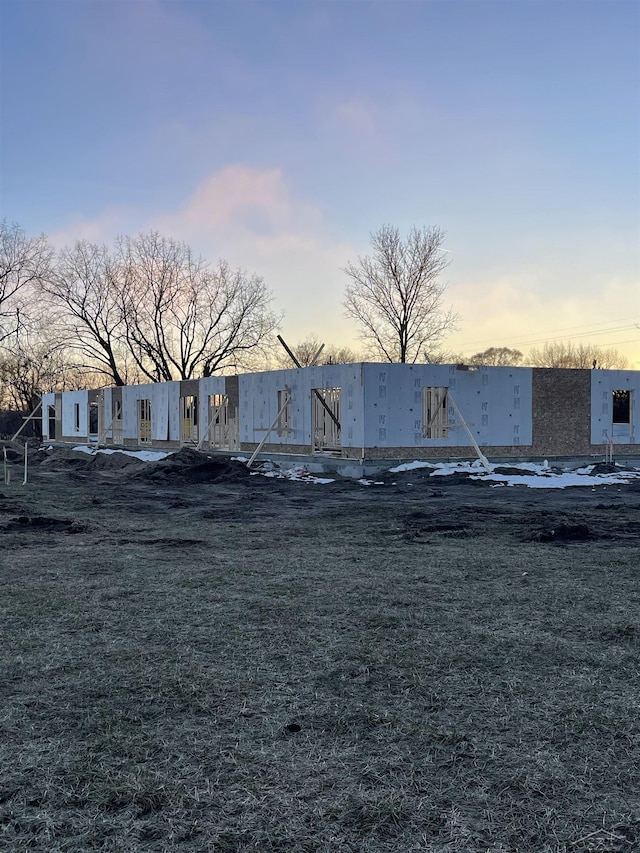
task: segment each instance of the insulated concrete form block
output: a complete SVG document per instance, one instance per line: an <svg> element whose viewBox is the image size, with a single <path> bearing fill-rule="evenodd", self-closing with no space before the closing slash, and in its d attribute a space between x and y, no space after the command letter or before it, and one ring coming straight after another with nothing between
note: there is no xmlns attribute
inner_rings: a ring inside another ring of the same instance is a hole
<svg viewBox="0 0 640 853"><path fill-rule="evenodd" d="M179 406L180 382L172 382L127 386L122 388L123 420L123 438L138 440L138 400L149 400L151 404L151 440L156 441L179 441L180 435Z"/></svg>
<svg viewBox="0 0 640 853"><path fill-rule="evenodd" d="M479 446L526 446L532 444L532 372L530 368L486 367L475 369L460 369L454 365L364 364L365 413L365 448L439 448L472 446L468 436L449 399L447 410L448 428L446 438L426 438L423 417L424 388L447 388Z"/></svg>
<svg viewBox="0 0 640 853"><path fill-rule="evenodd" d="M88 412L89 392L85 390L64 392L62 398L62 433L63 437L68 438L87 439L89 434L88 431Z"/></svg>
<svg viewBox="0 0 640 853"><path fill-rule="evenodd" d="M364 434L363 424L362 365L358 364L331 365L239 375L240 442L258 444L276 419L278 412L278 392L289 388L291 396L291 427L288 435L278 435L276 427L270 434L266 444L288 446L312 446L312 434L313 389L340 388L340 408L341 444L346 447L361 447Z"/></svg>
<svg viewBox="0 0 640 853"><path fill-rule="evenodd" d="M365 435L364 424L365 411L364 406L364 365L360 363L347 364L325 365L308 369L310 373L309 399L315 389L340 389L340 409L339 418L340 422L341 446L347 448L363 448ZM310 431L313 426L310 422Z"/></svg>
<svg viewBox="0 0 640 853"><path fill-rule="evenodd" d="M640 372L623 370L592 370L591 375L591 445L600 445L610 440L615 444L640 444ZM628 392L629 398L629 416L628 423L614 423L613 401L614 391Z"/></svg>
<svg viewBox="0 0 640 853"><path fill-rule="evenodd" d="M304 386L304 370L292 369L239 375L238 380L239 402L239 436L242 443L257 444L264 438L269 428L275 422L278 411L278 393L289 387L291 399L291 428L288 436L279 436L275 427L269 435L267 441L269 445L310 445L310 406L308 418L306 412Z"/></svg>
<svg viewBox="0 0 640 853"><path fill-rule="evenodd" d="M209 397L215 395L225 395L226 391L226 385L224 376L209 377L198 379L198 389L196 392L198 399L198 405L199 423L201 427L203 435L209 425Z"/></svg>

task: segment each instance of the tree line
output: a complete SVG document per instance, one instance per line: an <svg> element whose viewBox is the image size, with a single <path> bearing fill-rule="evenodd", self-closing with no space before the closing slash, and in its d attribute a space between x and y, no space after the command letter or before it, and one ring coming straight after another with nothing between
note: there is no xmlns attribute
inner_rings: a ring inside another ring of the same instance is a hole
<svg viewBox="0 0 640 853"><path fill-rule="evenodd" d="M111 248L82 240L56 253L44 235L30 237L16 224L0 223L0 409L31 410L44 391L196 378L219 372L292 366L275 339L283 316L273 306L273 297L261 275L232 267L225 259L213 264L195 255L187 244L152 232L118 238ZM343 310L355 323L362 350L326 345L313 335L291 346L300 365L368 360L411 363L424 362L465 362L472 365L529 365L555 367L625 367L627 362L616 350L599 348L590 344L550 343L525 355L515 348L493 347L467 358L445 350L446 337L457 327L458 317L445 303L446 285L441 278L449 262L441 229L413 227L404 239L397 228L386 224L371 235L371 253L347 265Z"/></svg>

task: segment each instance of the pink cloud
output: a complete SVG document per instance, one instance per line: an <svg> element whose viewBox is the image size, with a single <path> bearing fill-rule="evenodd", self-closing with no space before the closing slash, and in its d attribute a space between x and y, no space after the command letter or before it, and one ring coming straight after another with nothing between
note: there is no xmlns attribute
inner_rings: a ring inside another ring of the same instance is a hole
<svg viewBox="0 0 640 853"><path fill-rule="evenodd" d="M376 134L376 124L372 110L361 101L351 100L338 105L335 114L339 122L351 132L355 134L358 138L373 139Z"/></svg>
<svg viewBox="0 0 640 853"><path fill-rule="evenodd" d="M240 165L232 165L212 174L203 180L178 211L156 218L153 226L164 232L170 233L178 231L197 237L218 233L228 239L245 238L252 234L263 236L292 228L296 231L317 231L321 226L321 218L317 209L294 198L281 169L261 169Z"/></svg>

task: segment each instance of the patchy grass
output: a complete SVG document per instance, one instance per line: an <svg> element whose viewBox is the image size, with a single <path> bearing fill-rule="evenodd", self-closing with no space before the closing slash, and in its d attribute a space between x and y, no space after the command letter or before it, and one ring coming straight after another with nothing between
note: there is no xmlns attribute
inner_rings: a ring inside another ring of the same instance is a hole
<svg viewBox="0 0 640 853"><path fill-rule="evenodd" d="M18 523L5 511L0 562L0 646L3 702L0 717L0 849L56 851L377 851L520 853L626 853L640 848L639 556L638 540L564 546L520 536L524 518L487 515L475 529L459 521L473 510L426 525L421 513L371 495L356 506L332 498L325 510L316 486L294 488L301 512L277 512L289 483L272 493L272 517L247 514L241 524L213 507L213 486L182 495L132 482L95 496L96 485L68 479L42 482L40 490L5 492L5 502L19 501L22 516L65 519L62 526ZM264 508L264 486L253 503Z"/></svg>

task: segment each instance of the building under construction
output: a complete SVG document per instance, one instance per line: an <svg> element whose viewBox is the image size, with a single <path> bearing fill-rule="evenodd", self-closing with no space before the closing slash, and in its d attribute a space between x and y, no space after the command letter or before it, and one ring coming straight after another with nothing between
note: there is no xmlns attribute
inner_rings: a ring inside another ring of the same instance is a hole
<svg viewBox="0 0 640 853"><path fill-rule="evenodd" d="M640 371L569 369L418 364L354 363L279 370L189 380L44 394L42 400L43 439L47 441L94 444L107 447L173 449L183 446L248 456L257 450L273 458L302 457L309 466L332 467L352 475L380 468L387 460L474 458L479 452L490 458L508 460L640 456L636 425L640 418Z"/></svg>

